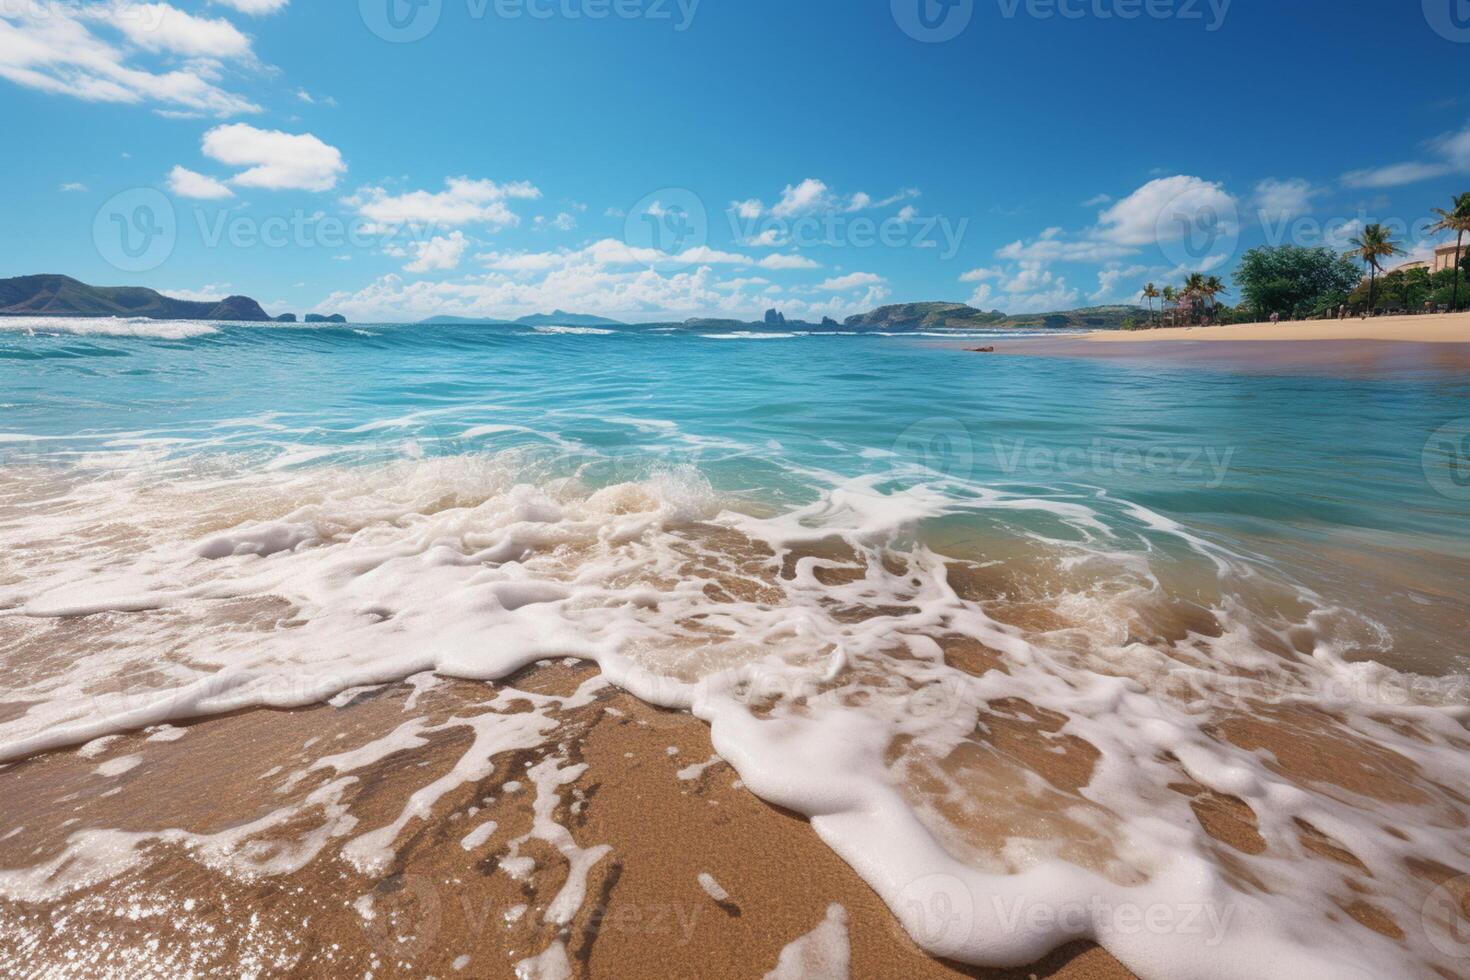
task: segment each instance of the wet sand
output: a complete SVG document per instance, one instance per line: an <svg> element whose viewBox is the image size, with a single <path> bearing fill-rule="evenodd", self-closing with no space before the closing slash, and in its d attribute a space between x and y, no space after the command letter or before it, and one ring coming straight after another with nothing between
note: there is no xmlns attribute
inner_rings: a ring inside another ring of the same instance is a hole
<svg viewBox="0 0 1470 980"><path fill-rule="evenodd" d="M917 948L870 889L820 841L803 818L765 804L743 788L729 766L713 759L708 730L691 715L661 711L607 686L590 705L565 713L541 749L497 757L493 774L456 789L399 835L393 865L383 876L360 876L331 846L294 874L246 877L220 870L199 850L162 842L146 844L146 861L131 870L43 904L0 900L0 975L220 975L363 976L514 977L516 964L563 938L574 976L752 977L774 968L784 946L819 925L832 902L847 909L852 976L1124 979L1133 975L1095 945L1072 943L1027 970L980 970L934 961ZM326 745L347 753L401 725L411 688L401 685L366 693L349 704L288 712L254 711L164 731L165 742L140 733L113 740L100 751L53 753L6 767L0 826L22 829L0 841L0 868L26 867L59 854L68 836L89 826L148 832L169 827L210 834L257 819L311 790L312 781L285 788L284 774L300 768ZM568 863L542 840L529 843L539 871L522 882L500 868L507 842L532 828L535 790L525 784L527 768L555 752L588 768L565 788L555 814L583 847L609 846L587 876L587 898L566 929L543 923L542 914L567 879ZM348 803L358 831L394 820L411 792L453 764L469 741L450 733L415 750L395 753L363 771ZM473 711L494 694L485 684L449 682L427 693L416 709L444 719ZM533 669L512 682L522 691L566 695L597 675L590 668L555 665ZM277 827L248 844L264 852L293 845ZM98 774L110 760L139 759L121 776ZM700 884L699 875L710 874L728 896L717 902ZM468 849L462 842L491 819L494 832ZM303 819L293 831L308 834L314 821Z"/></svg>

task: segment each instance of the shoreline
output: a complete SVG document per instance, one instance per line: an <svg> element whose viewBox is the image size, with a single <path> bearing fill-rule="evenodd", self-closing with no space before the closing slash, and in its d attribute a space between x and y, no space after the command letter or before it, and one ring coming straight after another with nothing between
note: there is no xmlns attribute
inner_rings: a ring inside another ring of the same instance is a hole
<svg viewBox="0 0 1470 980"><path fill-rule="evenodd" d="M1133 331L1101 331L1070 337L996 339L994 354L1011 356L1056 357L1198 367L1263 374L1322 373L1359 377L1409 373L1470 373L1470 313L1285 323L1277 325L1266 323L1164 328ZM974 351L973 343L951 345L960 350Z"/></svg>
<svg viewBox="0 0 1470 980"><path fill-rule="evenodd" d="M1131 331L1094 331L1080 339L1094 343L1141 343L1186 341L1207 343L1255 341L1267 342L1370 341L1446 344L1470 344L1470 311L1453 314L1436 314L1358 319L1285 322L1274 325L1268 322L1214 326L1173 327Z"/></svg>

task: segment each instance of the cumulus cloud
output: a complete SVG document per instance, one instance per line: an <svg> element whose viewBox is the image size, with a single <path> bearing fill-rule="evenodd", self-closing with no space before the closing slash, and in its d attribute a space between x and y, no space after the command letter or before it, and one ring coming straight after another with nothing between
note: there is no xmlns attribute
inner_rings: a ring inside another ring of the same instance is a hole
<svg viewBox="0 0 1470 980"><path fill-rule="evenodd" d="M821 268L820 263L800 255L775 253L766 257L759 262L760 267L769 270L805 270Z"/></svg>
<svg viewBox="0 0 1470 980"><path fill-rule="evenodd" d="M237 59L251 57L250 39L225 19L199 17L164 3L135 3L124 0L115 0L109 4L80 8L80 15L112 27L141 49L153 52L167 52L194 58Z"/></svg>
<svg viewBox="0 0 1470 980"><path fill-rule="evenodd" d="M220 199L232 197L234 192L220 180L193 171L181 166L175 166L168 176L167 183L170 191L180 197L199 199Z"/></svg>
<svg viewBox="0 0 1470 980"><path fill-rule="evenodd" d="M1263 222L1282 222L1310 213L1312 209L1311 200L1324 192L1312 185L1310 181L1301 178L1284 180L1269 178L1258 183L1255 188L1254 201L1257 212Z"/></svg>
<svg viewBox="0 0 1470 980"><path fill-rule="evenodd" d="M814 178L808 178L796 185L787 185L782 193L780 201L770 209L772 216L778 218L791 218L815 212L832 209L833 201L826 183Z"/></svg>
<svg viewBox="0 0 1470 980"><path fill-rule="evenodd" d="M229 166L248 168L230 179L236 186L280 190L328 191L335 187L338 178L346 169L340 151L310 134L289 134L284 132L258 129L246 124L233 124L216 127L205 134L201 150L205 155Z"/></svg>
<svg viewBox="0 0 1470 980"><path fill-rule="evenodd" d="M969 305L979 308L996 302L1007 313L1053 312L1074 307L1080 296L1079 291L1068 286L1065 278L1056 275L1039 262L1027 261L1012 273L989 269L972 270L961 277L961 281L981 281L969 300Z"/></svg>
<svg viewBox="0 0 1470 980"><path fill-rule="evenodd" d="M214 2L219 3L251 16L260 16L275 13L283 9L289 4L290 0L214 0Z"/></svg>
<svg viewBox="0 0 1470 980"><path fill-rule="evenodd" d="M520 217L511 210L508 201L540 199L541 191L529 183L517 182L503 184L487 179L474 179L463 176L446 179L446 190L438 192L421 190L395 195L380 187L363 188L344 201L368 221L386 228L409 226L432 226L450 228L478 224L498 229L519 225Z"/></svg>
<svg viewBox="0 0 1470 980"><path fill-rule="evenodd" d="M879 285L885 282L884 278L874 273L862 272L856 272L840 277L830 278L814 288L818 291L829 291L842 292L861 287Z"/></svg>
<svg viewBox="0 0 1470 980"><path fill-rule="evenodd" d="M469 244L468 240L461 231L454 231L450 235L437 237L413 244L414 259L404 267L406 272L423 273L435 271L452 271L458 267Z"/></svg>
<svg viewBox="0 0 1470 980"><path fill-rule="evenodd" d="M838 195L825 182L815 178L807 178L799 183L787 185L781 193L779 201L767 211L763 201L758 198L730 202L730 211L741 220L751 221L767 216L775 219L788 220L815 214L857 213L864 210L886 208L921 195L916 188L904 188L888 198L876 200L867 192L856 192L849 195Z"/></svg>
<svg viewBox="0 0 1470 980"><path fill-rule="evenodd" d="M1040 238L1029 243L1019 240L1003 247L996 252L997 257L1011 261L1024 262L1100 262L1133 254L1136 250L1133 246L1095 239L1062 240L1052 233L1058 230L1048 229Z"/></svg>
<svg viewBox="0 0 1470 980"><path fill-rule="evenodd" d="M1236 199L1221 185L1192 176L1179 175L1153 180L1100 213L1095 238L1125 246L1141 246L1183 237L1188 231L1187 223L1170 221L1170 215L1193 216L1213 212L1222 224L1228 223L1238 210Z"/></svg>
<svg viewBox="0 0 1470 980"><path fill-rule="evenodd" d="M126 104L154 104L163 114L227 116L259 112L261 107L216 85L221 59L253 60L247 39L224 21L195 17L164 4L82 6L39 2L0 6L0 78L40 91L95 102ZM162 53L191 57L183 67L143 67L137 59ZM89 25L101 24L119 33L122 45L98 38Z"/></svg>

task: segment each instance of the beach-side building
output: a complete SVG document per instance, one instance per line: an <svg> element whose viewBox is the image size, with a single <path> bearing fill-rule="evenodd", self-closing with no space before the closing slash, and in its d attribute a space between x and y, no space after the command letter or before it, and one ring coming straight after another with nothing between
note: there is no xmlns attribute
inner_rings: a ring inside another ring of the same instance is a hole
<svg viewBox="0 0 1470 980"><path fill-rule="evenodd" d="M1431 271L1435 273L1451 269L1455 266L1456 252L1456 244L1450 244L1436 248ZM1470 251L1470 244L1465 245L1465 251ZM1462 258L1464 253L1462 250Z"/></svg>
<svg viewBox="0 0 1470 980"><path fill-rule="evenodd" d="M1392 268L1390 272L1408 272L1417 269L1424 269L1433 274L1452 269L1455 263L1456 246L1453 242L1436 248L1432 259L1426 259L1407 262ZM1470 253L1470 241L1466 241L1460 257Z"/></svg>

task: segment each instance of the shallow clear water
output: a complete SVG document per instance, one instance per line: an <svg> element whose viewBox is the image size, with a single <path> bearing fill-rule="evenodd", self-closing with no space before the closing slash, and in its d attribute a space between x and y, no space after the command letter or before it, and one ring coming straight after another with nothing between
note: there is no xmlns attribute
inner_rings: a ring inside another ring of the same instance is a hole
<svg viewBox="0 0 1470 980"><path fill-rule="evenodd" d="M1439 372L1344 378L969 354L935 338L390 326L323 328L25 321L0 324L0 547L0 761L73 746L123 730L256 707L296 707L429 672L491 682L547 657L578 657L645 701L694 712L753 793L797 812L871 884L925 949L972 963L1020 966L1073 937L1097 938L1142 976L1429 975L1464 949L1442 908L1470 867L1470 695L1466 679L1470 513L1444 427L1470 413L1470 379ZM136 838L77 833L55 863L0 871L0 899L54 902L86 874L138 865ZM489 713L477 721L466 770L536 734L543 718ZM359 827L339 856L365 876L388 866L408 812L386 827ZM190 837L223 864L272 875L235 836ZM1172 910L1174 929L1120 932L1117 916L1133 908ZM1246 813L1253 837L1226 847L1210 807ZM293 802L251 826L299 827L305 804ZM288 852L313 861L335 834L305 834ZM413 733L385 736L379 759Z"/></svg>
<svg viewBox="0 0 1470 980"><path fill-rule="evenodd" d="M1131 502L1249 554L1266 556L1305 582L1373 606L1404 634L1395 653L1420 670L1452 669L1465 654L1458 644L1430 651L1418 617L1454 630L1470 626L1470 607L1447 586L1470 562L1470 493L1446 497L1425 476L1434 431L1470 412L1470 378L1440 372L1364 378L1256 375L1178 366L1125 367L1076 359L971 356L926 338L710 334L513 328L393 326L298 328L189 324L83 324L77 329L160 332L175 338L63 333L31 320L0 332L0 457L10 462L97 463L107 453L130 465L163 468L202 454L228 455L240 469L371 463L406 456L433 457L520 451L527 473L539 479L576 472L597 486L637 478L674 466L695 465L719 492L779 507L808 503L842 478L886 474L896 487L925 483L960 499L977 486L1086 502L1107 520L1122 518L1113 500ZM1394 597L1360 579L1388 576Z"/></svg>

